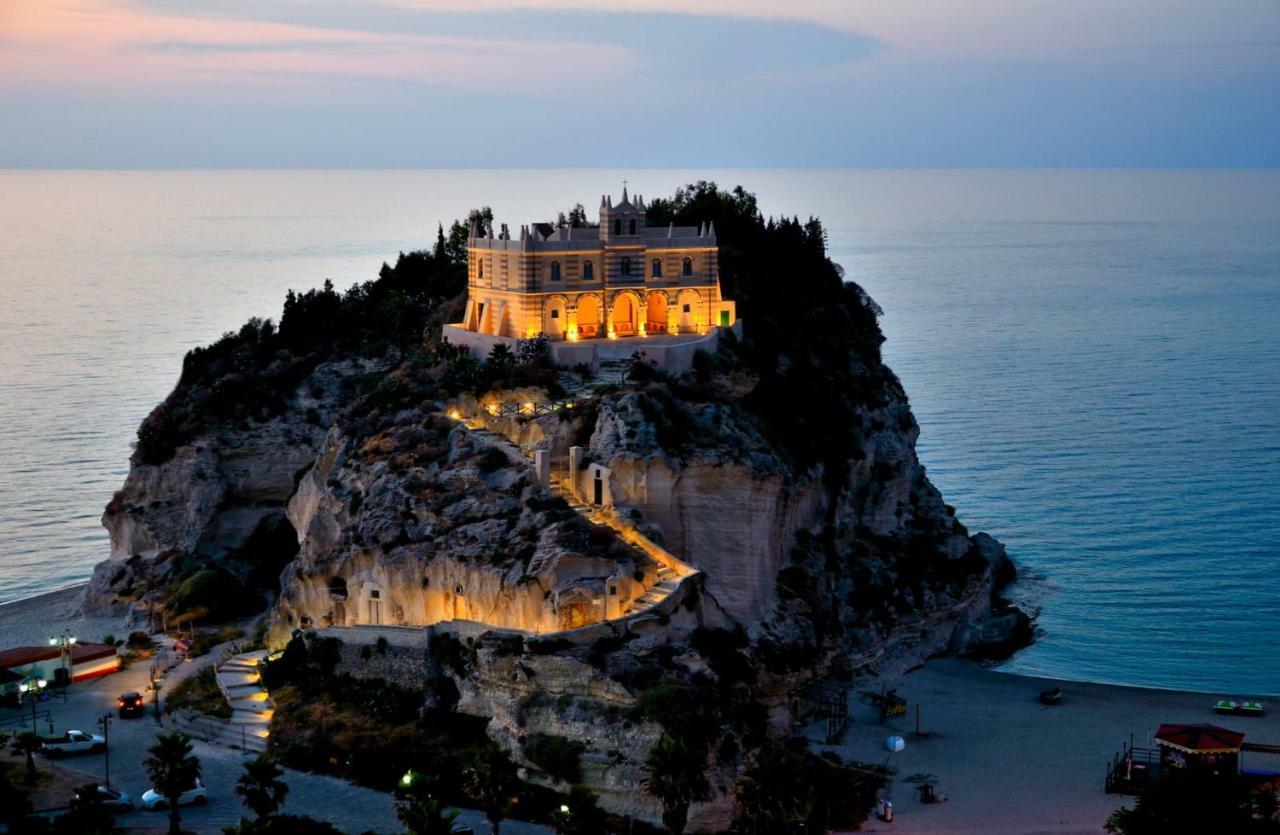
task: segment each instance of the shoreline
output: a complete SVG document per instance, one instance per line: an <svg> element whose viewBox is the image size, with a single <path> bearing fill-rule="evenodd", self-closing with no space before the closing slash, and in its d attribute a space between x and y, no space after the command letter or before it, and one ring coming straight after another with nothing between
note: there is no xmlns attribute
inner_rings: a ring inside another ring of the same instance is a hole
<svg viewBox="0 0 1280 835"><path fill-rule="evenodd" d="M66 607L59 615L49 621L47 611L39 611L40 626L51 628L54 621L60 624L55 631L60 631L67 624L81 623L93 627L109 624L118 624L114 628L119 631L126 628L126 616L97 617L83 618L72 610L78 596L88 586L88 580L83 580L70 585L0 604L0 633L6 636L5 643L12 644L13 627L22 625L14 622L42 606L59 605ZM1205 690L1073 678L1066 676L1049 676L1009 671L1003 668L1005 661L986 663L944 656L967 664L978 670L1020 680L1052 685L1065 685L1110 688L1152 693L1256 700L1280 704L1280 693L1254 693L1229 689ZM895 681L941 659L931 659L908 669L898 676L881 676L874 680ZM99 640L101 634L84 639Z"/></svg>
<svg viewBox="0 0 1280 835"><path fill-rule="evenodd" d="M21 646L46 645L51 636L68 630L80 641L98 642L109 633L119 639L127 638L129 630L126 616L84 617L78 611L79 599L87 585L88 581L5 603L0 605L0 650Z"/></svg>

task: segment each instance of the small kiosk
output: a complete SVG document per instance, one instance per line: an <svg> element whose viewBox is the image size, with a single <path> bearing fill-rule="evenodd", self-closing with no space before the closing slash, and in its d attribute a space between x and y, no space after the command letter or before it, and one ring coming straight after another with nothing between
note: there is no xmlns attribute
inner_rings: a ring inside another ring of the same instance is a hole
<svg viewBox="0 0 1280 835"><path fill-rule="evenodd" d="M1159 759L1162 778L1180 772L1203 775L1238 775L1240 771L1240 756L1245 736L1241 733L1210 724L1161 724L1154 736L1159 750Z"/></svg>

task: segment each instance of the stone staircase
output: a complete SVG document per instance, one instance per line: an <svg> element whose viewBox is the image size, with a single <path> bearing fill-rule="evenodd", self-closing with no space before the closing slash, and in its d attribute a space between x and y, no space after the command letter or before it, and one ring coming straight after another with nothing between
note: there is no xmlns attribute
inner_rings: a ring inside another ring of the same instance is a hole
<svg viewBox="0 0 1280 835"><path fill-rule="evenodd" d="M215 676L219 687L233 711L229 720L206 716L186 716L177 718L174 723L188 733L211 743L263 754L267 749L273 706L261 681L258 665L266 656L265 649L232 655L215 665Z"/></svg>
<svg viewBox="0 0 1280 835"><path fill-rule="evenodd" d="M552 469L547 490L562 499L577 513L593 523L610 527L625 541L637 547L654 559L658 581L641 597L632 601L620 617L642 614L664 600L679 587L682 582L697 571L619 520L616 513L585 503L576 496L558 472ZM533 452L527 452L506 438L480 426L467 426L468 433L475 440L502 451L514 462L533 458ZM608 368L620 374L629 363L621 359L601 363L602 368ZM544 568L546 556L528 565L527 574L536 574Z"/></svg>

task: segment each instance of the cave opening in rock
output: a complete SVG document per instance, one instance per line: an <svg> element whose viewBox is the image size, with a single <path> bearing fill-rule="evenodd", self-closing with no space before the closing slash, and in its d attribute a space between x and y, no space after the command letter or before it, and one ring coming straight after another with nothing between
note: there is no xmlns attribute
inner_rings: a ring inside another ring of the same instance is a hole
<svg viewBox="0 0 1280 835"><path fill-rule="evenodd" d="M296 530L282 510L263 517L241 550L238 556L241 561L250 565L249 582L255 588L277 593L280 588L280 576L285 567L296 557L300 548Z"/></svg>

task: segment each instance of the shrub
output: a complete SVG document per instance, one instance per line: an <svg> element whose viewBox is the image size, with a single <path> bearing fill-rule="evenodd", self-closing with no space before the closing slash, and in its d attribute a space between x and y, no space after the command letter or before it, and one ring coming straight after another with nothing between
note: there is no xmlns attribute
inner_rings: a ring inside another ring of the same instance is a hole
<svg viewBox="0 0 1280 835"><path fill-rule="evenodd" d="M180 709L186 709L220 718L230 718L232 714L231 708L217 685L215 669L211 666L207 666L195 674L184 679L176 685L165 700L164 709L167 714Z"/></svg>
<svg viewBox="0 0 1280 835"><path fill-rule="evenodd" d="M582 742L569 739L563 736L539 733L533 733L525 737L521 743L522 750L528 759L549 775L565 783L577 783L581 778L580 758L586 747Z"/></svg>

